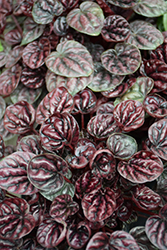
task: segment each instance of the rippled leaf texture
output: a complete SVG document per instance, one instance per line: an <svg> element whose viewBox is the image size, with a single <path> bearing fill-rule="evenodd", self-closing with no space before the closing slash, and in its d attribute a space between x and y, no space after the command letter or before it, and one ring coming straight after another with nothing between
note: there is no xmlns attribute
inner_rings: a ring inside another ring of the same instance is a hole
<svg viewBox="0 0 167 250"><path fill-rule="evenodd" d="M36 122L40 124L44 121L44 119L57 112L59 112L57 113L71 112L74 106L74 102L72 97L68 92L66 88L62 87L57 87L59 88L56 88L45 96L43 100L40 103L37 108L36 115Z"/></svg>
<svg viewBox="0 0 167 250"><path fill-rule="evenodd" d="M19 46L15 46L10 52L7 56L6 61L5 67L8 68L12 67L21 59L23 50L24 48L18 45Z"/></svg>
<svg viewBox="0 0 167 250"><path fill-rule="evenodd" d="M70 145L74 146L77 142L79 138L79 126L74 117L69 114L63 113L65 114L61 114L57 113L52 115L48 118L46 118L41 127L40 132L40 137L42 146L48 150L54 152L59 149L64 148L62 147Z"/></svg>
<svg viewBox="0 0 167 250"><path fill-rule="evenodd" d="M0 95L3 96L7 96L11 94L17 86L19 82L21 73L21 68L18 64L6 70L2 73L1 72L0 79Z"/></svg>
<svg viewBox="0 0 167 250"><path fill-rule="evenodd" d="M97 92L105 91L113 89L117 86L123 81L124 77L125 76L121 76L112 74L104 68L100 62L95 62L94 67L94 71L93 78L91 82L88 86L92 91Z"/></svg>
<svg viewBox="0 0 167 250"><path fill-rule="evenodd" d="M144 121L145 114L144 111L142 104L140 102L132 100L128 100L122 102L116 106L113 112L114 118L121 129L125 132L129 132L138 128L143 125Z"/></svg>
<svg viewBox="0 0 167 250"><path fill-rule="evenodd" d="M104 52L104 47L100 44L93 43L89 42L85 42L84 45L85 45L92 56L94 62L101 62L101 58L100 57L102 52Z"/></svg>
<svg viewBox="0 0 167 250"><path fill-rule="evenodd" d="M120 133L115 133L111 135L110 135L107 140L107 145L108 149L112 152L115 157L119 159L126 160L130 158L131 156L137 152L137 144L136 140L132 137L128 135Z"/></svg>
<svg viewBox="0 0 167 250"><path fill-rule="evenodd" d="M4 119L4 127L10 132L16 134L23 134L30 131L32 128L35 121L35 110L32 105L25 101L21 101L7 107L5 112Z"/></svg>
<svg viewBox="0 0 167 250"><path fill-rule="evenodd" d="M39 226L37 230L37 240L41 246L42 246L46 248L50 248L55 247L65 238L66 230L66 226L57 222L50 217L51 216L46 216L46 217L43 221Z"/></svg>
<svg viewBox="0 0 167 250"><path fill-rule="evenodd" d="M91 250L106 249L115 250L113 249L130 250L140 250L140 249L135 240L130 234L124 231L116 231L111 234L108 234L103 232L99 232L93 235L93 236L90 240L86 248L86 250Z"/></svg>
<svg viewBox="0 0 167 250"><path fill-rule="evenodd" d="M68 216L72 216L73 215L79 210L79 206L77 202L73 201L71 196L67 194L63 194L65 195L60 195L55 198L52 203L50 207L50 216L55 220L60 223L68 218Z"/></svg>
<svg viewBox="0 0 167 250"><path fill-rule="evenodd" d="M112 153L107 149L103 149L101 150L97 150L94 154L91 160L90 161L90 168L93 174L98 176L100 178L105 178L109 180L111 179L115 176L116 168L116 162L114 157Z"/></svg>
<svg viewBox="0 0 167 250"><path fill-rule="evenodd" d="M35 225L35 220L33 216L29 213L29 207L27 202L23 199L15 197L16 198L7 198L1 203L0 204L0 236L5 239L11 239L9 240L19 239L31 232Z"/></svg>
<svg viewBox="0 0 167 250"><path fill-rule="evenodd" d="M164 0L141 0L140 2L139 0L137 5L133 7L133 9L137 14L142 15L148 17L155 17L163 15L167 10L167 6Z"/></svg>
<svg viewBox="0 0 167 250"><path fill-rule="evenodd" d="M4 141L2 136L0 134L0 159L2 159L4 157L5 147Z"/></svg>
<svg viewBox="0 0 167 250"><path fill-rule="evenodd" d="M157 155L161 158L165 160L167 160L167 119L162 119L152 124L148 130L148 136L150 141L152 145L151 146L151 150Z"/></svg>
<svg viewBox="0 0 167 250"><path fill-rule="evenodd" d="M153 95L150 95L145 98L143 103L145 111L151 116L155 118L165 118L163 117L167 116L167 102L165 98L161 97L162 96L155 94L151 94Z"/></svg>
<svg viewBox="0 0 167 250"><path fill-rule="evenodd" d="M44 64L44 59L49 55L50 51L50 44L49 39L45 38L41 38L39 41L35 41L28 44L24 49L22 55L23 62L29 67L32 69L36 69L38 68Z"/></svg>
<svg viewBox="0 0 167 250"><path fill-rule="evenodd" d="M65 16L61 16L59 17L55 20L53 28L53 32L58 36L63 36L67 35L69 28L68 24L67 23L66 17Z"/></svg>
<svg viewBox="0 0 167 250"><path fill-rule="evenodd" d="M1 51L0 52L0 67L4 66L6 63L8 55L11 50L11 47L5 43L5 42L1 40L0 43L1 41L1 46L3 46L3 50Z"/></svg>
<svg viewBox="0 0 167 250"><path fill-rule="evenodd" d="M39 136L35 135L28 135L26 136L25 136L18 142L17 147L17 151L29 152L38 155L36 154L41 154L43 151L40 143L40 139Z"/></svg>
<svg viewBox="0 0 167 250"><path fill-rule="evenodd" d="M130 33L130 28L129 24L126 19L119 15L113 15L106 17L105 21L104 19L103 27L101 31L101 34L104 40L105 40L108 42L122 42L126 40L129 37Z"/></svg>
<svg viewBox="0 0 167 250"><path fill-rule="evenodd" d="M82 156L86 158L88 161L91 160L92 157L96 150L96 146L95 143L88 139L84 138L80 138L77 143L74 150L74 154L78 157Z"/></svg>
<svg viewBox="0 0 167 250"><path fill-rule="evenodd" d="M75 114L81 113L82 114L86 114L90 113L94 110L96 105L97 99L94 93L89 89L83 89L85 90L81 91L74 96L74 107L72 113Z"/></svg>
<svg viewBox="0 0 167 250"><path fill-rule="evenodd" d="M6 103L3 97L1 95L0 97L0 121L3 117L5 112L6 107Z"/></svg>
<svg viewBox="0 0 167 250"><path fill-rule="evenodd" d="M32 13L33 18L36 23L41 24L47 24L53 21L54 16L60 16L63 11L63 6L59 1L55 0L38 0L40 1L35 1L33 6Z"/></svg>
<svg viewBox="0 0 167 250"><path fill-rule="evenodd" d="M10 192L22 195L31 195L34 193L38 192L38 191L30 182L27 177L27 169L28 163L34 155L33 153L25 152L15 152L10 155L4 158L3 159L0 163L0 187Z"/></svg>
<svg viewBox="0 0 167 250"><path fill-rule="evenodd" d="M103 25L104 17L103 12L99 5L93 2L89 1L84 1L86 2L81 3L80 8L76 8L70 11L67 16L67 22L69 26L82 33L93 36L98 36L100 33Z"/></svg>
<svg viewBox="0 0 167 250"><path fill-rule="evenodd" d="M115 132L119 132L120 130L117 123L116 123L112 114L98 114L90 119L87 125L87 130L89 134L100 139L102 139L106 138L111 134Z"/></svg>
<svg viewBox="0 0 167 250"><path fill-rule="evenodd" d="M144 21L138 20L137 20L130 23L131 34L127 40L127 42L136 46L140 49L147 50L153 50L157 48L158 46L162 44L164 39L162 34L156 27L149 23ZM149 29L149 33L148 31Z"/></svg>
<svg viewBox="0 0 167 250"><path fill-rule="evenodd" d="M109 49L103 52L101 56L102 63L103 65L110 73L118 75L126 75L134 73L139 67L141 62L141 55L139 49L135 46L131 44L125 43L117 43L114 49Z"/></svg>
<svg viewBox="0 0 167 250"><path fill-rule="evenodd" d="M158 215L155 215L148 218L145 225L145 229L147 236L154 246L155 245L158 249L165 250L167 249L167 244L166 240L167 234L166 229L167 231L167 224L166 220L161 219Z"/></svg>
<svg viewBox="0 0 167 250"><path fill-rule="evenodd" d="M167 168L165 167L164 166L164 170L162 174L158 177L157 182L156 192L166 201L167 201Z"/></svg>
<svg viewBox="0 0 167 250"><path fill-rule="evenodd" d="M140 250L156 250L157 248L153 245L152 245L147 236L145 232L145 227L143 226L137 226L133 228L132 228L129 233L133 236L140 248Z"/></svg>
<svg viewBox="0 0 167 250"><path fill-rule="evenodd" d="M28 67L26 67L22 70L21 79L20 79L23 84L27 87L29 88L36 89L42 87L45 83L45 75L46 71L44 67L43 66L35 69L32 69Z"/></svg>
<svg viewBox="0 0 167 250"><path fill-rule="evenodd" d="M22 0L20 1L21 0L17 1L17 6L16 4L14 10L13 14L15 15L19 15L22 14L29 17L32 17L32 12L33 2L34 4L35 0Z"/></svg>
<svg viewBox="0 0 167 250"><path fill-rule="evenodd" d="M49 92L50 92L54 89L58 87L65 87L72 96L73 96L79 92L80 91L85 89L87 85L91 82L93 78L93 74L87 77L66 77L58 75L57 75L49 70L48 70L46 74L45 81L46 79L46 87L48 91Z"/></svg>
<svg viewBox="0 0 167 250"><path fill-rule="evenodd" d="M0 247L1 249L10 250L12 249L15 250L22 246L22 239L13 240L9 239L0 239Z"/></svg>
<svg viewBox="0 0 167 250"><path fill-rule="evenodd" d="M86 47L82 45L78 42L71 40L67 41L65 41L58 44L56 52L52 52L46 59L45 62L48 68L56 74L63 76L70 77L77 77L88 76L92 74L94 68L92 58Z"/></svg>
<svg viewBox="0 0 167 250"><path fill-rule="evenodd" d="M82 199L85 194L89 194L92 191L100 189L102 187L102 183L101 179L97 176L93 175L93 173L89 170L80 176L77 180L75 184L76 195L78 199L79 198Z"/></svg>
<svg viewBox="0 0 167 250"><path fill-rule="evenodd" d="M110 188L107 187L104 189L95 190L87 194L85 194L82 200L82 206L83 212L86 218L90 221L95 222L99 222L104 220L110 216L111 216L114 211L116 207L116 203L115 194Z"/></svg>
<svg viewBox="0 0 167 250"><path fill-rule="evenodd" d="M73 249L80 249L86 244L89 239L91 235L91 231L89 227L86 222L85 222L82 221L77 224L74 224L70 225L67 231L66 238L69 245Z"/></svg>
<svg viewBox="0 0 167 250"><path fill-rule="evenodd" d="M159 206L161 202L161 198L159 194L158 194L148 187L143 185L141 186L136 186L133 190L133 200L139 208L146 210L151 210L155 209Z"/></svg>
<svg viewBox="0 0 167 250"><path fill-rule="evenodd" d="M118 6L122 8L130 8L136 5L139 1L140 0L132 0L134 1L128 0L108 0L108 2L114 5Z"/></svg>
<svg viewBox="0 0 167 250"><path fill-rule="evenodd" d="M96 111L97 116L99 114L113 114L114 106L112 100L111 102L107 102L103 104L102 104L99 106L98 107Z"/></svg>
<svg viewBox="0 0 167 250"><path fill-rule="evenodd" d="M25 45L31 42L32 42L41 36L44 31L45 27L46 26L42 24L38 24L31 18L27 18L23 25L23 36L22 40L21 45Z"/></svg>
<svg viewBox="0 0 167 250"><path fill-rule="evenodd" d="M163 164L159 157L149 151L139 151L130 158L128 162L122 161L121 160L118 164L118 168L117 169L120 175L126 179L134 183L141 183L150 182L154 180L158 177L160 176L163 171Z"/></svg>
<svg viewBox="0 0 167 250"><path fill-rule="evenodd" d="M28 170L27 170L29 181L30 179L31 183L39 189L45 191L54 190L55 192L60 191L64 184L64 179L63 175L69 177L68 174L69 176L68 166L65 160L63 160L60 156L51 154L41 154L43 155L38 155L33 157L30 161L28 165Z"/></svg>
<svg viewBox="0 0 167 250"><path fill-rule="evenodd" d="M151 51L150 58L152 59L156 59L164 62L167 63L167 44L164 40L164 43L156 48L155 50Z"/></svg>
<svg viewBox="0 0 167 250"><path fill-rule="evenodd" d="M13 45L15 45L20 44L20 43L22 39L22 35L18 29L13 29L8 32L4 34L4 39L6 43L12 46Z"/></svg>

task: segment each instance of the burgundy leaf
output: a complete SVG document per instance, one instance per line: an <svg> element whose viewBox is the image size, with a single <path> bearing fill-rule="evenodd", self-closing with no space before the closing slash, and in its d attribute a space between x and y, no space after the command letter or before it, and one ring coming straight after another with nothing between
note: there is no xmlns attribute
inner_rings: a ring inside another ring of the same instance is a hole
<svg viewBox="0 0 167 250"><path fill-rule="evenodd" d="M114 106L113 102L107 102L103 104L102 104L99 106L98 107L96 111L96 115L101 114L113 114Z"/></svg>
<svg viewBox="0 0 167 250"><path fill-rule="evenodd" d="M13 8L12 4L12 0L4 0L4 1L0 3L0 7L1 11L2 12L6 15L10 13L12 10L12 6Z"/></svg>
<svg viewBox="0 0 167 250"><path fill-rule="evenodd" d="M40 42L36 41L35 41L28 44L24 49L22 55L23 61L26 65L32 69L34 69L38 68L44 64L44 59L49 55L50 51L50 43L48 39L46 38L42 38L38 41Z"/></svg>
<svg viewBox="0 0 167 250"><path fill-rule="evenodd" d="M77 224L74 224L70 225L67 231L66 238L69 245L75 249L80 249L86 244L89 239L91 235L91 231L87 224L86 223L81 221Z"/></svg>
<svg viewBox="0 0 167 250"><path fill-rule="evenodd" d="M82 156L84 156L88 161L91 160L92 157L96 150L96 146L91 140L84 138L80 138L82 139L79 139L75 147L74 153L77 157Z"/></svg>
<svg viewBox="0 0 167 250"><path fill-rule="evenodd" d="M165 219L163 220L167 220L167 204L166 204L159 210L159 214L160 218Z"/></svg>
<svg viewBox="0 0 167 250"><path fill-rule="evenodd" d="M89 89L85 89L81 91L74 96L74 108L72 113L75 114L81 113L82 114L86 114L91 113L94 109L96 105L97 99L94 93Z"/></svg>
<svg viewBox="0 0 167 250"><path fill-rule="evenodd" d="M65 36L67 33L69 29L69 27L67 23L66 17L65 16L61 16L57 18L54 23L53 31L56 35L61 36Z"/></svg>
<svg viewBox="0 0 167 250"><path fill-rule="evenodd" d="M0 158L1 160L4 156L5 146L4 141L1 135L0 136Z"/></svg>
<svg viewBox="0 0 167 250"><path fill-rule="evenodd" d="M4 36L4 38L7 43L7 44L12 45L16 45L20 43L22 39L22 35L18 29L12 29L11 31L7 32Z"/></svg>
<svg viewBox="0 0 167 250"><path fill-rule="evenodd" d="M32 13L34 21L39 24L47 24L53 21L54 16L60 16L63 11L63 6L59 1L49 0L38 0L40 1L35 2L37 1L34 2Z"/></svg>
<svg viewBox="0 0 167 250"><path fill-rule="evenodd" d="M27 177L27 168L28 164L31 159L31 158L35 156L33 153L25 152L15 152L10 155L6 157L1 160L0 165L0 187L10 192L22 195L31 195L39 191L35 188L30 182Z"/></svg>
<svg viewBox="0 0 167 250"><path fill-rule="evenodd" d="M73 201L71 196L67 194L63 194L65 195L60 195L55 198L52 203L50 207L50 216L55 220L60 223L63 221L66 221L67 217L70 216L74 215L79 209L79 207L78 203Z"/></svg>
<svg viewBox="0 0 167 250"><path fill-rule="evenodd" d="M32 13L31 15L33 4L35 1L36 0L21 0L21 1L19 0L18 3L18 5L16 5L14 11L14 15L17 15L24 14L25 16L32 17Z"/></svg>
<svg viewBox="0 0 167 250"><path fill-rule="evenodd" d="M103 149L101 150L97 150L90 161L90 169L91 169L93 174L98 176L100 178L105 178L109 180L113 178L115 176L116 170L116 162L114 157L112 153L107 149Z"/></svg>
<svg viewBox="0 0 167 250"><path fill-rule="evenodd" d="M154 50L151 52L150 57L152 59L156 59L161 61L167 63L167 43L164 42L163 44L159 46Z"/></svg>
<svg viewBox="0 0 167 250"><path fill-rule="evenodd" d="M66 158L66 160L71 167L75 169L81 169L86 167L89 161L83 156L77 156L79 157L72 155L68 155Z"/></svg>
<svg viewBox="0 0 167 250"><path fill-rule="evenodd" d="M96 64L96 62L101 62L101 55L103 51L104 53L104 47L100 44L93 43L89 42L85 42L84 44L87 48L91 55L93 60Z"/></svg>
<svg viewBox="0 0 167 250"><path fill-rule="evenodd" d="M135 6L140 1L138 0L133 0L135 1L127 0L109 0L108 2L114 5L118 6L122 8L131 8Z"/></svg>
<svg viewBox="0 0 167 250"><path fill-rule="evenodd" d="M139 101L131 100L127 100L118 104L115 108L113 112L114 118L121 129L125 132L129 132L138 128L142 126L144 122L145 115L144 110L142 105Z"/></svg>
<svg viewBox="0 0 167 250"><path fill-rule="evenodd" d="M109 242L110 236L110 234L108 233L102 232L98 232L96 233L95 233L89 241L87 245L86 250L100 250L104 249L109 250L113 250L110 246Z"/></svg>
<svg viewBox="0 0 167 250"><path fill-rule="evenodd" d="M110 135L107 140L107 145L108 149L112 152L115 157L119 159L126 160L130 158L131 156L137 152L137 144L136 140L132 137L128 135L119 133L115 133L111 135Z"/></svg>
<svg viewBox="0 0 167 250"><path fill-rule="evenodd" d="M29 135L24 137L18 142L17 146L17 150L19 151L28 152L38 155L36 154L42 154L43 152L41 145L39 136L35 135Z"/></svg>
<svg viewBox="0 0 167 250"><path fill-rule="evenodd" d="M2 73L1 72L0 79L0 95L5 96L7 96L11 94L17 86L19 82L21 73L21 68L18 64L6 70Z"/></svg>
<svg viewBox="0 0 167 250"><path fill-rule="evenodd" d="M41 143L43 147L50 151L55 151L71 144L76 144L79 138L79 126L74 118L69 114L63 113L65 114L55 113L48 118L47 117L41 126L40 133L40 135Z"/></svg>
<svg viewBox="0 0 167 250"><path fill-rule="evenodd" d="M158 177L160 176L163 171L163 164L159 158L159 157L149 151L139 151L130 158L128 162L123 161L119 161L117 169L121 176L130 181L133 183L141 183L150 182L154 180Z"/></svg>
<svg viewBox="0 0 167 250"><path fill-rule="evenodd" d="M130 28L129 24L126 19L119 15L113 15L109 16L104 20L103 27L101 31L101 34L104 39L108 42L122 42L126 40L129 37L130 33Z"/></svg>
<svg viewBox="0 0 167 250"><path fill-rule="evenodd" d="M60 242L64 240L66 233L66 228L65 224L61 224L52 219L50 216L47 216L39 226L37 232L37 240L41 246L45 247L45 249L48 248L56 247Z"/></svg>
<svg viewBox="0 0 167 250"><path fill-rule="evenodd" d="M161 197L156 193L148 187L143 185L142 186L138 186L134 187L133 192L133 200L139 208L146 210L151 210L157 208L161 202Z"/></svg>
<svg viewBox="0 0 167 250"><path fill-rule="evenodd" d="M0 248L2 249L9 250L13 249L11 250L16 250L20 248L22 245L22 239L13 240L9 239L0 239Z"/></svg>
<svg viewBox="0 0 167 250"><path fill-rule="evenodd" d="M100 139L102 139L106 138L111 134L115 132L119 132L120 130L117 123L116 123L112 114L98 114L90 119L87 125L87 130L89 134Z"/></svg>
<svg viewBox="0 0 167 250"><path fill-rule="evenodd" d="M32 69L28 67L27 67L22 70L21 79L20 79L21 81L26 87L34 89L42 87L45 83L45 75L46 71L44 67L40 67L35 69Z"/></svg>
<svg viewBox="0 0 167 250"><path fill-rule="evenodd" d="M151 116L155 118L162 118L166 116L167 116L167 102L165 98L161 97L162 96L155 94L153 94L148 96L144 99L143 104L144 108L147 113Z"/></svg>
<svg viewBox="0 0 167 250"><path fill-rule="evenodd" d="M77 77L88 76L92 74L94 67L92 58L86 47L82 45L78 42L71 40L67 41L65 41L58 44L56 53L55 51L49 54L45 61L47 67L56 74L67 77Z"/></svg>
<svg viewBox="0 0 167 250"><path fill-rule="evenodd" d="M155 215L148 218L145 225L145 229L147 236L153 245L155 245L158 249L165 250L166 250L167 246L166 238L167 236L166 229L167 231L167 224L166 220L161 219L158 215Z"/></svg>
<svg viewBox="0 0 167 250"><path fill-rule="evenodd" d="M78 4L79 0L59 0L59 1L63 6L63 12L68 11L66 10L72 9Z"/></svg>
<svg viewBox="0 0 167 250"><path fill-rule="evenodd" d="M129 218L131 215L133 210L133 206L132 201L125 200L121 206L119 208L117 212L117 214L118 218L122 221L125 221L126 222Z"/></svg>
<svg viewBox="0 0 167 250"><path fill-rule="evenodd" d="M36 122L40 124L44 122L43 121L51 115L57 112L59 113L70 112L72 111L74 106L74 102L72 97L68 92L66 88L62 87L57 87L59 88L56 88L45 96L38 106L36 113Z"/></svg>
<svg viewBox="0 0 167 250"><path fill-rule="evenodd" d="M165 167L164 170L162 174L158 177L157 182L156 191L166 202L167 200L167 170Z"/></svg>
<svg viewBox="0 0 167 250"><path fill-rule="evenodd" d="M75 184L76 195L77 197L82 199L85 194L89 194L91 191L100 189L102 186L101 179L97 176L93 175L93 174L90 170L86 172L79 177Z"/></svg>
<svg viewBox="0 0 167 250"><path fill-rule="evenodd" d="M96 222L96 221L100 222L100 221L104 220L110 216L111 216L115 209L116 205L116 201L114 191L113 192L110 188L106 187L105 189L100 188L102 189L95 190L87 194L85 194L82 200L82 206L83 212L86 218L90 221Z"/></svg>
<svg viewBox="0 0 167 250"><path fill-rule="evenodd" d="M0 204L0 236L5 239L9 239L12 240L16 239L20 239L31 232L35 225L35 220L33 216L29 213L29 207L27 202L23 199L16 197L14 198L7 198L1 203Z"/></svg>
<svg viewBox="0 0 167 250"><path fill-rule="evenodd" d="M148 136L150 141L152 145L151 146L151 150L157 155L161 158L165 160L167 160L167 119L162 119L154 123L149 127L148 132Z"/></svg>
<svg viewBox="0 0 167 250"><path fill-rule="evenodd" d="M46 191L48 191L54 189L56 193L58 191L63 187L64 183L64 179L62 174L63 174L68 177L68 166L65 160L63 160L60 156L51 154L42 154L40 155L34 156L29 162L27 170L28 177L31 182L35 186L41 190Z"/></svg>
<svg viewBox="0 0 167 250"><path fill-rule="evenodd" d="M102 63L105 68L111 73L118 75L126 75L134 73L139 67L141 62L141 55L139 50L136 46L128 44L129 43L117 43L115 47L115 49L109 49L103 52L101 56Z"/></svg>
<svg viewBox="0 0 167 250"><path fill-rule="evenodd" d="M21 59L23 50L24 48L18 45L19 46L15 46L8 55L6 61L5 67L7 68L11 68L12 67Z"/></svg>
<svg viewBox="0 0 167 250"><path fill-rule="evenodd" d="M4 127L10 132L16 134L23 134L30 131L32 128L35 121L35 111L32 105L25 101L21 101L7 107L5 112L4 119Z"/></svg>

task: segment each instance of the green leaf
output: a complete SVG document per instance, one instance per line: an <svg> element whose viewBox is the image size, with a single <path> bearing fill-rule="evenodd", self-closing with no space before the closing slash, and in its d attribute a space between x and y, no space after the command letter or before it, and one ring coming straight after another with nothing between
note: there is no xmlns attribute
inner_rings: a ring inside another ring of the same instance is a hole
<svg viewBox="0 0 167 250"><path fill-rule="evenodd" d="M167 13L163 15L163 22L164 30L167 31Z"/></svg>
<svg viewBox="0 0 167 250"><path fill-rule="evenodd" d="M1 40L0 42L0 52L4 50L3 46L2 45Z"/></svg>

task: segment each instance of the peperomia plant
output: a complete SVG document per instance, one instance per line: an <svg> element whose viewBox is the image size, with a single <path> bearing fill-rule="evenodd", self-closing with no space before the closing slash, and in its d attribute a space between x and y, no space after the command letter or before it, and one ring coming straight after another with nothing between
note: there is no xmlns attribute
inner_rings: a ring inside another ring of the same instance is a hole
<svg viewBox="0 0 167 250"><path fill-rule="evenodd" d="M76 249L85 250L167 250L167 244L167 99L167 34L160 29L159 20L163 19L163 26L167 13L167 2L163 0L68 0L2 0L0 4L0 249L37 250L47 249L72 250Z"/></svg>

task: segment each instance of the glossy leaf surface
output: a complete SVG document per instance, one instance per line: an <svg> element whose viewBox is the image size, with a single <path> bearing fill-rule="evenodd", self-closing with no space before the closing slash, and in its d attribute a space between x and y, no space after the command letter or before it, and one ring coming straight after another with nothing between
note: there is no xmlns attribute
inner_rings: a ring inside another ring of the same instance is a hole
<svg viewBox="0 0 167 250"><path fill-rule="evenodd" d="M140 52L138 48L136 46L128 44L129 43L117 43L114 49L109 49L103 52L101 56L102 63L105 68L111 73L118 75L126 75L134 73L139 67L140 66L141 58Z"/></svg>
<svg viewBox="0 0 167 250"><path fill-rule="evenodd" d="M21 101L7 107L5 112L4 119L4 127L10 132L16 134L22 134L27 132L30 131L35 121L35 111L32 105L25 101Z"/></svg>
<svg viewBox="0 0 167 250"><path fill-rule="evenodd" d="M40 143L40 139L39 136L35 135L29 135L25 136L19 141L17 145L17 149L18 151L29 152L35 154L41 154L43 150Z"/></svg>
<svg viewBox="0 0 167 250"><path fill-rule="evenodd" d="M56 52L53 52L47 57L45 62L48 68L56 74L63 76L70 77L75 77L88 76L92 74L94 68L92 58L85 46L81 45L80 43L75 41L70 40L58 44Z"/></svg>
<svg viewBox="0 0 167 250"><path fill-rule="evenodd" d="M104 17L103 12L99 5L93 2L89 1L83 1L85 2L81 3L80 8L76 8L70 11L67 16L67 22L69 26L82 33L83 33L94 36L98 36L100 33L103 25Z"/></svg>
<svg viewBox="0 0 167 250"><path fill-rule="evenodd" d="M23 199L16 197L14 198L7 198L2 202L4 203L0 203L0 236L3 238L12 240L19 239L31 232L35 225L35 220L31 214L29 212L29 207L27 202Z"/></svg>
<svg viewBox="0 0 167 250"><path fill-rule="evenodd" d="M8 68L12 67L21 59L23 50L24 48L18 45L19 46L16 46L11 50L6 59L6 62L5 67Z"/></svg>
<svg viewBox="0 0 167 250"><path fill-rule="evenodd" d="M131 156L137 152L137 144L136 140L132 137L128 135L119 133L115 133L111 135L110 135L107 140L107 145L108 149L112 152L115 157L119 159L126 160L130 158Z"/></svg>
<svg viewBox="0 0 167 250"><path fill-rule="evenodd" d="M143 183L152 181L159 177L163 171L163 165L160 159L156 155L149 151L139 151L130 158L128 162L122 161L118 163L118 167L117 169L121 176L122 176L126 179L134 183Z"/></svg>
<svg viewBox="0 0 167 250"><path fill-rule="evenodd" d="M152 59L156 59L164 62L167 63L167 44L165 41L162 45L158 46L155 50L151 51L150 58Z"/></svg>
<svg viewBox="0 0 167 250"><path fill-rule="evenodd" d="M45 77L44 79L46 71L44 67L40 67L36 69L32 69L28 67L25 67L22 71L21 77L21 81L25 86L29 88L36 89L42 87L45 83Z"/></svg>
<svg viewBox="0 0 167 250"><path fill-rule="evenodd" d="M130 33L130 28L129 24L126 19L119 15L112 15L107 17L106 17L105 21L104 19L103 27L101 31L101 34L104 39L108 42L122 42L126 40L129 37Z"/></svg>
<svg viewBox="0 0 167 250"><path fill-rule="evenodd" d="M97 221L99 222L104 220L110 216L111 216L115 209L116 205L115 193L109 188L108 187L104 189L95 190L87 194L85 194L82 200L82 206L83 212L86 218L90 221L96 222Z"/></svg>
<svg viewBox="0 0 167 250"><path fill-rule="evenodd" d="M162 119L156 122L151 125L148 131L148 136L151 143L152 143L151 150L157 155L161 158L165 160L167 160L167 119Z"/></svg>
<svg viewBox="0 0 167 250"><path fill-rule="evenodd" d="M71 196L67 194L63 194L65 195L60 195L55 198L52 203L50 207L50 216L56 221L61 223L61 222L66 220L68 216L71 216L75 214L79 209L79 205L77 204L78 203L73 201Z"/></svg>
<svg viewBox="0 0 167 250"><path fill-rule="evenodd" d="M140 0L133 0L135 1L127 0L120 0L122 1L118 0L109 0L108 2L114 5L118 6L122 8L130 8L136 5L139 1Z"/></svg>
<svg viewBox="0 0 167 250"><path fill-rule="evenodd" d="M4 141L1 135L0 136L0 159L2 159L4 157L5 147Z"/></svg>
<svg viewBox="0 0 167 250"><path fill-rule="evenodd" d="M33 153L25 152L15 152L10 155L2 159L0 163L0 187L10 192L22 195L31 195L34 193L38 192L38 189L37 189L32 185L28 179L27 174L27 167L29 162L34 155Z"/></svg>
<svg viewBox="0 0 167 250"><path fill-rule="evenodd" d="M144 111L142 104L138 101L131 100L127 100L120 103L116 106L113 112L114 118L121 129L125 132L129 132L138 128L143 125L144 121L145 114Z"/></svg>
<svg viewBox="0 0 167 250"><path fill-rule="evenodd" d="M36 112L36 122L39 124L43 123L43 121L51 115L57 112L59 113L70 112L72 111L74 104L73 98L72 97L68 92L66 88L62 87L57 87L59 88L56 88L45 96L38 106Z"/></svg>
<svg viewBox="0 0 167 250"><path fill-rule="evenodd" d="M135 45L140 49L149 50L154 49L163 43L164 38L163 37L162 33L151 24L147 22L138 20L137 20L130 23L131 34L127 40L128 43ZM150 30L149 31L149 32L146 31Z"/></svg>

